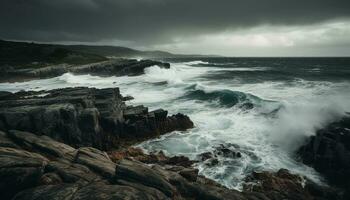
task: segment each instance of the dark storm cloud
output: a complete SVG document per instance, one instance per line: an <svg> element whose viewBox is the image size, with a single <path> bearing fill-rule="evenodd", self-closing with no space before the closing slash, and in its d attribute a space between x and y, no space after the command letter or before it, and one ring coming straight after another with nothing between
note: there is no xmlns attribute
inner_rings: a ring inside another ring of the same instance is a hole
<svg viewBox="0 0 350 200"><path fill-rule="evenodd" d="M83 41L114 40L135 41L142 44L161 43L178 36L192 36L199 33L213 33L232 29L247 28L262 24L283 25L300 25L316 23L333 19L350 17L350 0L344 0L214 0L85 0L0 0L0 37L10 39L46 41Z"/></svg>

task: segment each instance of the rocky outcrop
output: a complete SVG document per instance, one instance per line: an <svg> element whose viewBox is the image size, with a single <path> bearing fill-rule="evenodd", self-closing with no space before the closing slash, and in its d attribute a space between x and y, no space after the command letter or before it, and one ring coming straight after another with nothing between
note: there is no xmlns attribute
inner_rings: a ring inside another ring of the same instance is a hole
<svg viewBox="0 0 350 200"><path fill-rule="evenodd" d="M0 199L14 199L18 200L39 199L68 199L73 200L88 199L149 199L153 200L164 199L183 199L250 200L261 199L265 200L274 199L300 199L304 200L323 199L335 199L339 198L333 191L314 185L307 184L300 176L290 174L287 170L281 170L277 173L262 172L252 174L243 192L228 189L198 174L198 171L184 162L184 158L177 157L170 158L161 153L148 155L143 153L140 149L132 148L121 151L109 152L110 158L107 153L91 147L74 148L54 140L46 136L40 136L30 133L13 130L9 132L2 132L1 137L7 143L0 143ZM61 153L56 152L62 149Z"/></svg>
<svg viewBox="0 0 350 200"><path fill-rule="evenodd" d="M153 111L148 111L148 108L141 106L127 106L118 88L101 89L87 88L66 88L57 90L34 92L2 93L0 101L0 130L7 131L14 129L31 132L40 135L45 135L75 147L90 146L100 149L105 150L127 146L136 142L155 137L176 130L185 130L193 127L193 123L187 116L180 114L169 116L167 111L161 109ZM21 137L20 134L16 134L12 137ZM26 143L30 143L31 139L26 137L29 141ZM40 145L44 148L45 144Z"/></svg>
<svg viewBox="0 0 350 200"><path fill-rule="evenodd" d="M306 144L299 149L298 153L304 163L309 165L313 167L318 171L325 176L328 181L332 184L342 188L347 192L347 197L350 198L350 152L350 117L346 115L342 120L333 123L322 129L318 131L316 135L309 138Z"/></svg>
<svg viewBox="0 0 350 200"><path fill-rule="evenodd" d="M147 60L123 59L112 59L110 60L96 63L81 65L77 65L61 64L49 66L38 68L39 67L31 68L4 68L0 69L0 80L3 82L7 80L15 80L16 77L18 82L22 79L26 79L24 80L39 78L46 78L59 76L65 73L84 74L88 74L102 76L122 76L126 75L133 76L139 75L144 73L144 69L148 67L156 65L163 68L169 68L171 64L157 61Z"/></svg>
<svg viewBox="0 0 350 200"><path fill-rule="evenodd" d="M313 183L303 177L291 173L285 169L280 169L277 173L269 172L253 172L250 176L246 178L248 183L244 184L244 191L248 192L259 193L264 195L266 199L275 200L287 199L290 200L305 200L318 199L337 200L342 199L342 197L338 190L333 189L326 187L320 186Z"/></svg>

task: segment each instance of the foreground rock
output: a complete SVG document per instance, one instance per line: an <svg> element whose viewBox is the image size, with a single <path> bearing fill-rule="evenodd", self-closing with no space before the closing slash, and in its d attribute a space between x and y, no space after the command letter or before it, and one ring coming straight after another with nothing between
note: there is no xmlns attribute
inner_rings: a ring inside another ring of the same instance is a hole
<svg viewBox="0 0 350 200"><path fill-rule="evenodd" d="M36 92L19 92L14 94L5 92L0 92L0 130L7 131L14 129L32 132L36 134L49 136L60 142L63 142L74 147L91 146L99 149L106 150L113 148L120 148L137 142L156 137L162 134L177 130L182 131L193 127L193 123L187 116L180 114L169 116L167 111L161 109L149 112L147 107L139 106L127 106L118 88L101 89L87 88L66 88L56 90Z"/></svg>
<svg viewBox="0 0 350 200"><path fill-rule="evenodd" d="M78 65L60 64L51 66L30 68L20 68L2 67L0 70L0 80L3 82L11 80L21 81L22 78L26 80L30 79L43 78L56 77L68 72L76 74L88 74L102 76L122 76L126 75L133 76L139 75L144 73L144 69L148 67L156 65L163 68L169 68L170 64L156 61L148 60L140 60L140 61L133 59L113 59L111 60L89 64L82 65Z"/></svg>
<svg viewBox="0 0 350 200"><path fill-rule="evenodd" d="M303 199L307 200L318 199L338 199L337 195L333 191L318 187L309 188L307 183L303 189L301 178L284 170L275 174L266 172L253 174L248 183L243 192L228 189L198 174L198 170L192 168L184 157L176 157L170 158L165 156L161 153L157 154L146 155L139 149L131 148L116 152L110 152L111 158L104 152L91 147L74 148L54 140L46 136L40 136L27 132L12 130L0 134L5 143L0 143L0 199L14 199L18 200L39 199L54 199L59 200L68 199L72 200L85 199L148 199L152 200L165 199L211 199L224 200L229 199L236 200Z"/></svg>
<svg viewBox="0 0 350 200"><path fill-rule="evenodd" d="M277 173L269 172L253 172L247 179L248 183L244 185L244 191L248 191L253 192L262 193L268 198L266 199L277 200L285 199L292 200L306 200L317 199L338 200L343 199L342 195L338 190L322 186L317 185L313 183L298 175L292 174L286 169L280 169Z"/></svg>
<svg viewBox="0 0 350 200"><path fill-rule="evenodd" d="M348 200L350 197L350 138L350 117L348 116L337 122L331 124L325 128L318 131L316 135L311 137L304 146L301 147L298 152L303 162L313 167L322 174L326 177L330 184L335 185L342 188L346 191Z"/></svg>

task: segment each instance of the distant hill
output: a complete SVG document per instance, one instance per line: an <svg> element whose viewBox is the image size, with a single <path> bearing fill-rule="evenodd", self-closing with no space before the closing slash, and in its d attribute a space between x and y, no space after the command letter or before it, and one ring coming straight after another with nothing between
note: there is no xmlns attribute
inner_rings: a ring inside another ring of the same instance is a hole
<svg viewBox="0 0 350 200"><path fill-rule="evenodd" d="M125 57L141 57L150 58L169 57L173 57L177 55L173 54L172 54L168 52L160 51L141 51L125 47L113 46L100 46L80 45L57 45L74 51L78 51L86 53L95 54L106 56Z"/></svg>
<svg viewBox="0 0 350 200"><path fill-rule="evenodd" d="M64 63L77 65L103 61L111 57L135 58L139 57L143 58L156 59L183 57L201 57L205 55L190 55L174 54L163 51L141 51L125 47L115 46L79 45L44 44L29 42L21 42L0 40L0 66L7 65L17 67L41 67L46 65Z"/></svg>
<svg viewBox="0 0 350 200"><path fill-rule="evenodd" d="M39 65L64 63L71 64L83 64L103 61L108 59L104 56L95 54L72 50L63 46L59 45L41 44L22 42L18 42L6 41L0 40L0 65L21 66L26 66L30 65L34 66Z"/></svg>
<svg viewBox="0 0 350 200"><path fill-rule="evenodd" d="M173 57L177 55L162 51L141 51L125 47L113 46L102 46L80 45L68 45L48 44L8 41L0 40L0 64L19 65L34 63L38 62L43 63L48 63L53 64L57 63L80 64L102 61L107 59L107 57L137 57L148 58Z"/></svg>

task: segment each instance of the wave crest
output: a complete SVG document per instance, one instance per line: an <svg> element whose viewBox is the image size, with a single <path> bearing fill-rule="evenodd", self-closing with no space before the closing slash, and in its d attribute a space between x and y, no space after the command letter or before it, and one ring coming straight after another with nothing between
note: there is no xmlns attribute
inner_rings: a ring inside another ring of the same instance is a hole
<svg viewBox="0 0 350 200"><path fill-rule="evenodd" d="M209 62L205 62L200 60L196 60L196 61L185 62L184 64L189 65L204 65L211 64Z"/></svg>
<svg viewBox="0 0 350 200"><path fill-rule="evenodd" d="M238 91L233 91L228 89L216 90L211 90L204 87L198 84L194 84L186 88L188 90L182 98L189 99L193 99L197 100L210 102L219 103L219 106L224 107L231 107L236 106L244 110L249 110L255 108L265 108L265 111L262 111L262 114L272 113L278 111L282 107L280 103L274 101L262 99L256 96L251 94ZM273 104L273 106L268 107L269 104Z"/></svg>

